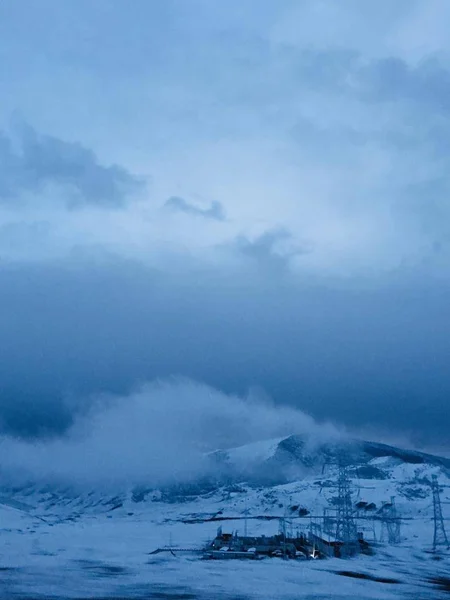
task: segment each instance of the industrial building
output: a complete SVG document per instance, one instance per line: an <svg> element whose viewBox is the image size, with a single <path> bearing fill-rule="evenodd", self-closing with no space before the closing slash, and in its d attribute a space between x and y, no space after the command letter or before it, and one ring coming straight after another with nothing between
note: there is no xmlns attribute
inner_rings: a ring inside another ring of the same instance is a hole
<svg viewBox="0 0 450 600"><path fill-rule="evenodd" d="M312 550L306 536L300 533L295 537L289 537L280 533L273 536L240 536L236 533L223 533L222 528L219 527L216 537L208 546L205 550L205 558L227 558L231 556L238 558L265 557L282 557L290 559L301 558L309 558Z"/></svg>

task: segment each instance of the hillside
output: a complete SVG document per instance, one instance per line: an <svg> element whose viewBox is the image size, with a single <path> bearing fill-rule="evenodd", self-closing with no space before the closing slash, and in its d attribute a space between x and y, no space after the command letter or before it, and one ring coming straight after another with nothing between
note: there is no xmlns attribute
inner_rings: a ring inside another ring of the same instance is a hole
<svg viewBox="0 0 450 600"><path fill-rule="evenodd" d="M292 436L213 453L207 457L208 471L202 478L187 482L180 482L161 488L143 485L120 489L90 489L38 481L2 486L0 505L3 581L10 597L22 597L32 589L47 597L52 590L70 587L73 598L89 597L188 598L210 598L210 586L216 586L215 598L298 598L298 585L309 582L317 594L303 597L328 598L332 589L336 597L349 597L357 589L360 598L413 598L420 587L424 597L439 598L443 588L433 581L450 574L450 564L445 552L437 563L429 553L433 537L431 477L437 475L441 484L444 513L450 500L450 483L447 459L370 442L342 440L313 445L302 437ZM148 553L161 546L197 549L213 536L218 525L229 531L248 529L253 534L272 534L278 531L280 517L286 517L291 530L307 531L311 520L319 518L325 507L333 506L337 495L337 457L346 459L352 484L352 497L359 528L375 550L374 557L360 557L347 563L334 559L312 564L282 565L275 558L258 570L259 565L203 563L196 556L162 555L152 558ZM382 523L373 517L393 497L402 520L401 543L394 547L382 540ZM368 578L357 582L338 574L345 569L371 577L397 580L397 585L382 584ZM250 588L245 582L248 575L256 582ZM178 596L172 595L175 580ZM234 574L230 581L230 567Z"/></svg>

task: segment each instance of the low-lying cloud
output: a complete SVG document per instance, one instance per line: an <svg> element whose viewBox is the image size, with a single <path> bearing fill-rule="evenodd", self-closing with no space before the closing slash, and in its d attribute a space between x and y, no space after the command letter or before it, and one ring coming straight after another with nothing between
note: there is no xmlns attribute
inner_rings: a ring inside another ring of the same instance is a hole
<svg viewBox="0 0 450 600"><path fill-rule="evenodd" d="M3 470L18 477L26 477L33 480L50 480L74 484L139 484L154 485L189 479L202 473L205 467L204 458L206 453L213 450L238 446L257 441L285 436L294 433L306 433L322 438L337 435L336 429L330 425L318 426L313 419L297 409L277 406L261 393L253 392L244 397L224 393L203 384L181 379L173 379L162 382L147 383L126 397L100 397L94 400L89 410L77 419L66 435L58 439L28 442L4 436L0 445Z"/></svg>
<svg viewBox="0 0 450 600"><path fill-rule="evenodd" d="M268 276L266 270L207 267L185 259L180 268L154 269L137 262L89 255L77 260L45 264L4 265L0 271L0 432L30 438L59 436L68 431L90 403L87 399L104 394L127 397L139 382L181 376L205 383L228 394L244 395L251 386L261 386L279 406L294 406L320 420L328 419L359 431L370 425L376 432L413 437L417 446L448 445L448 398L450 391L448 364L450 332L448 284L431 279L425 272L399 273L391 279L341 282L332 286L329 281L296 276L286 271L283 277Z"/></svg>

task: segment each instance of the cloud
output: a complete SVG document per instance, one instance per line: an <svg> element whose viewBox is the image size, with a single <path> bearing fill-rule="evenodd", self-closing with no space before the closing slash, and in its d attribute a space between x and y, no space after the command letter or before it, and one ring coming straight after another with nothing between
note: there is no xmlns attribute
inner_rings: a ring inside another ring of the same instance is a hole
<svg viewBox="0 0 450 600"><path fill-rule="evenodd" d="M50 137L25 129L1 137L0 276L0 413L3 431L25 436L57 435L69 430L86 407L77 400L106 392L126 397L138 382L180 374L241 396L253 383L264 386L278 405L295 404L320 419L328 417L358 428L372 421L376 429L423 431L424 441L448 439L445 429L448 399L450 222L449 209L449 43L445 28L449 9L443 0L365 3L355 0L260 1L232 0L220 5L206 1L152 3L136 0L133 12L119 2L76 3L76 7L41 2L22 18L26 0L16 0L0 19L1 54L11 67L1 77L9 92L2 100L2 128L16 109ZM145 172L150 164L156 197L167 199L166 208L193 218L170 218L153 203L129 202L143 187L132 173ZM123 211L59 210L58 206L123 206ZM216 203L198 203L190 198L214 198ZM56 22L50 33L41 23ZM131 165L129 171L108 164ZM50 198L41 211L43 196ZM78 139L83 146L64 141Z"/></svg>
<svg viewBox="0 0 450 600"><path fill-rule="evenodd" d="M87 205L109 208L123 207L129 198L144 188L144 182L119 165L105 166L101 165L93 151L75 142L67 142L52 136L37 133L33 128L27 125L20 127L13 138L0 131L0 203L15 206L21 203L26 195L30 195L54 192L58 199L69 208L80 208Z"/></svg>
<svg viewBox="0 0 450 600"><path fill-rule="evenodd" d="M424 443L448 443L447 418L450 381L447 362L450 351L450 287L428 275L425 267L419 272L396 272L390 280L338 281L332 286L329 280L285 271L283 278L265 277L258 271L213 265L206 267L185 256L180 269L177 265L154 269L135 261L92 255L41 264L2 265L0 272L0 382L0 426L3 433L34 439L63 435L90 406L91 399L103 394L128 397L139 383L178 375L202 382L231 395L244 395L251 386L262 386L278 407L293 406L320 420L328 420L357 429L369 425L405 436L420 431Z"/></svg>
<svg viewBox="0 0 450 600"><path fill-rule="evenodd" d="M410 63L405 58L395 55L376 57L368 56L358 50L343 47L329 48L290 48L285 50L286 59L298 72L302 80L303 93L306 89L321 94L333 94L333 104L338 102L338 97L343 95L359 101L386 103L398 102L414 104L420 109L427 107L433 108L437 113L447 114L449 110L450 69L448 64L438 56L428 56L416 63ZM366 122L358 125L371 125ZM433 119L436 114L429 114ZM342 114L344 120L347 114Z"/></svg>
<svg viewBox="0 0 450 600"><path fill-rule="evenodd" d="M275 271L283 271L288 267L292 258L307 252L306 248L301 248L293 242L292 234L284 228L277 228L263 233L252 240L245 236L239 236L234 243L234 248L242 255L256 262L260 267Z"/></svg>
<svg viewBox="0 0 450 600"><path fill-rule="evenodd" d="M210 207L206 209L200 208L188 202L184 199L176 196L172 196L165 202L164 206L170 210L182 212L190 215L203 217L209 219L220 221L225 221L225 213L221 203L217 201L212 201Z"/></svg>
<svg viewBox="0 0 450 600"><path fill-rule="evenodd" d="M422 61L417 65L410 65L400 58L393 56L374 61L360 68L357 74L363 96L373 101L383 102L404 101L428 106L434 110L445 114L449 112L450 106L449 96L450 92L450 69L436 58L429 58Z"/></svg>
<svg viewBox="0 0 450 600"><path fill-rule="evenodd" d="M330 425L318 426L312 418L293 408L276 406L266 398L253 394L243 397L223 393L206 385L182 379L173 379L168 381L147 383L126 397L101 397L93 400L89 412L77 418L64 438L32 442L18 441L8 437L1 438L0 447L3 456L2 465L3 472L33 479L55 479L64 483L97 485L102 484L136 484L157 485L195 477L206 469L205 454L214 450L238 446L261 440L281 437L296 433L330 437L337 435L337 430Z"/></svg>

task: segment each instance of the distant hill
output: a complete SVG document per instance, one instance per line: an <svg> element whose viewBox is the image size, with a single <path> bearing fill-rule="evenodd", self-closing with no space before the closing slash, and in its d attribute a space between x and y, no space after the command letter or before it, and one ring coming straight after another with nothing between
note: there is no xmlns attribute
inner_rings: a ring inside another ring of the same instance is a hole
<svg viewBox="0 0 450 600"><path fill-rule="evenodd" d="M323 473L329 465L336 464L340 462L355 470L362 469L373 478L383 478L387 476L382 464L372 464L375 459L386 459L386 465L401 464L401 463L414 465L425 464L441 468L450 472L450 459L412 450L407 450L381 443L352 439L337 439L330 441L316 441L310 437L301 435L292 435L286 438L253 444L229 450L213 452L209 457L212 463L211 472L215 472L219 479L244 480L250 483L266 485L273 485L297 480L313 473Z"/></svg>

